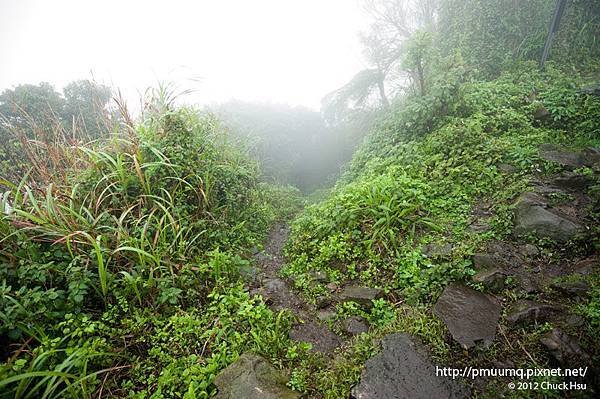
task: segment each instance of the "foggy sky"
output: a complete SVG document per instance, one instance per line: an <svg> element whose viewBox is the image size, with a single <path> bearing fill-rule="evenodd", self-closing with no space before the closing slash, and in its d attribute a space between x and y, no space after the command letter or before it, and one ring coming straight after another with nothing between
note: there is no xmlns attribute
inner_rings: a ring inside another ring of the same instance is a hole
<svg viewBox="0 0 600 399"><path fill-rule="evenodd" d="M235 98L248 101L266 101L319 108L320 100L325 94L347 82L359 70L364 68L357 36L358 31L365 28L366 20L356 0L171 0L167 1L95 0L0 0L0 91L21 83L51 82L58 90L71 80L94 78L97 82L120 87L130 101L138 98L138 93L160 81L177 83L180 88L196 90L186 101L203 104Z"/></svg>

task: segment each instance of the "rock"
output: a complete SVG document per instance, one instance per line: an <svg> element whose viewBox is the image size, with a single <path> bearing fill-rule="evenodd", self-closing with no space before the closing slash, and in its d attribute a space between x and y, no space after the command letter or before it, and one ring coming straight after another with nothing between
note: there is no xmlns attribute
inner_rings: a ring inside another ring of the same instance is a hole
<svg viewBox="0 0 600 399"><path fill-rule="evenodd" d="M443 244L431 243L426 245L422 249L422 253L429 258L444 258L449 256L452 252L453 248L451 244L447 243Z"/></svg>
<svg viewBox="0 0 600 399"><path fill-rule="evenodd" d="M554 283L550 286L554 289L568 296L575 297L583 297L587 296L590 289L590 285L584 281L581 280L577 281L567 281Z"/></svg>
<svg viewBox="0 0 600 399"><path fill-rule="evenodd" d="M447 377L436 375L436 367L430 359L426 351L416 339L409 334L398 333L388 335L382 339L383 348L381 352L366 362L365 367L362 373L360 383L352 390L351 398L358 399L393 399L466 398L469 394L468 390L457 381Z"/></svg>
<svg viewBox="0 0 600 399"><path fill-rule="evenodd" d="M319 296L316 299L315 305L317 309L321 309L325 308L331 304L333 302L332 301L331 297L323 295Z"/></svg>
<svg viewBox="0 0 600 399"><path fill-rule="evenodd" d="M473 266L476 270L480 270L491 269L496 267L498 263L495 258L491 255L486 253L475 253L472 258Z"/></svg>
<svg viewBox="0 0 600 399"><path fill-rule="evenodd" d="M563 321L564 325L573 328L578 328L583 327L586 323L586 322L585 318L580 315L574 314L568 314L563 317Z"/></svg>
<svg viewBox="0 0 600 399"><path fill-rule="evenodd" d="M312 271L310 274L311 277L315 282L320 283L325 283L329 282L328 274L322 271Z"/></svg>
<svg viewBox="0 0 600 399"><path fill-rule="evenodd" d="M501 163L497 165L497 169L501 172L503 173L510 174L517 172L518 169L514 166L509 164L503 163Z"/></svg>
<svg viewBox="0 0 600 399"><path fill-rule="evenodd" d="M539 255L540 253L539 249L534 245L530 244L525 244L520 248L523 255L527 257L535 257Z"/></svg>
<svg viewBox="0 0 600 399"><path fill-rule="evenodd" d="M524 274L516 277L516 279L521 290L522 291L528 294L532 294L540 292L541 288L538 282L532 275L528 274Z"/></svg>
<svg viewBox="0 0 600 399"><path fill-rule="evenodd" d="M548 151L540 151L539 155L544 160L556 163L567 169L574 169L579 168L584 166L583 156L579 153L569 151L561 150L550 150Z"/></svg>
<svg viewBox="0 0 600 399"><path fill-rule="evenodd" d="M215 378L214 383L218 389L218 393L214 399L237 399L241 398L250 399L296 399L300 398L300 394L291 390L286 386L287 378L277 370L265 359L257 355L250 353L244 353L234 362L220 372Z"/></svg>
<svg viewBox="0 0 600 399"><path fill-rule="evenodd" d="M369 328L368 324L366 322L362 317L353 316L346 319L342 322L342 331L351 336L358 335L362 333L368 332Z"/></svg>
<svg viewBox="0 0 600 399"><path fill-rule="evenodd" d="M317 313L317 317L320 321L324 322L330 320L334 318L336 313L330 309L320 309Z"/></svg>
<svg viewBox="0 0 600 399"><path fill-rule="evenodd" d="M554 359L560 366L568 368L578 368L588 366L591 364L591 359L589 355L583 351L583 350L574 338L568 335L558 328L554 328L542 337L540 341L546 348Z"/></svg>
<svg viewBox="0 0 600 399"><path fill-rule="evenodd" d="M513 361L509 359L505 359L507 360L503 360L493 361L492 364L493 364L495 368L500 369L515 368L515 365Z"/></svg>
<svg viewBox="0 0 600 399"><path fill-rule="evenodd" d="M584 190L590 185L590 181L588 177L584 175L577 174L572 172L564 172L552 179L552 184L557 187L564 189L571 190Z"/></svg>
<svg viewBox="0 0 600 399"><path fill-rule="evenodd" d="M542 323L548 321L552 321L556 315L558 315L561 311L560 307L529 300L518 300L513 306L509 312L507 319L508 322L514 325L526 323Z"/></svg>
<svg viewBox="0 0 600 399"><path fill-rule="evenodd" d="M342 302L355 302L362 306L366 308L371 308L373 305L372 301L375 299L382 298L384 293L381 289L373 288L369 287L353 286L346 286L340 294L340 298Z"/></svg>
<svg viewBox="0 0 600 399"><path fill-rule="evenodd" d="M581 275L586 276L591 274L600 267L600 260L596 257L589 258L583 259L579 261L574 265L574 269L575 273Z"/></svg>
<svg viewBox="0 0 600 399"><path fill-rule="evenodd" d="M433 308L434 314L444 322L455 340L465 348L471 348L481 341L486 346L490 345L494 339L501 308L500 304L496 299L458 283L451 283L445 289Z"/></svg>
<svg viewBox="0 0 600 399"><path fill-rule="evenodd" d="M535 234L539 237L548 238L558 242L565 242L571 240L584 231L583 226L569 219L564 215L548 210L544 208L545 204L537 200L537 195L530 193L526 193L519 198L516 205L514 234L519 235Z"/></svg>
<svg viewBox="0 0 600 399"><path fill-rule="evenodd" d="M473 277L473 281L479 283L483 284L489 291L494 292L501 292L504 286L506 275L505 273L498 269L495 268L493 269L482 270Z"/></svg>
<svg viewBox="0 0 600 399"><path fill-rule="evenodd" d="M592 167L599 164L600 162L600 148L589 147L589 148L584 149L581 155L582 161L585 166Z"/></svg>
<svg viewBox="0 0 600 399"><path fill-rule="evenodd" d="M336 283L328 283L326 286L327 289L332 292L337 290L338 287Z"/></svg>
<svg viewBox="0 0 600 399"><path fill-rule="evenodd" d="M544 120L549 119L551 115L547 108L544 105L540 104L536 110L535 110L533 115L534 119L539 120Z"/></svg>
<svg viewBox="0 0 600 399"><path fill-rule="evenodd" d="M473 232L479 233L483 233L491 230L491 226L486 222L481 220L477 220L469 226L469 230Z"/></svg>
<svg viewBox="0 0 600 399"><path fill-rule="evenodd" d="M290 331L289 334L290 339L296 341L307 342L311 344L312 346L311 350L315 352L328 353L332 352L336 348L342 344L341 339L324 325L318 324L315 322L310 321L305 323L295 325Z"/></svg>
<svg viewBox="0 0 600 399"><path fill-rule="evenodd" d="M596 85L591 85L593 86L587 86L580 89L577 91L580 93L591 95L600 96L600 86Z"/></svg>

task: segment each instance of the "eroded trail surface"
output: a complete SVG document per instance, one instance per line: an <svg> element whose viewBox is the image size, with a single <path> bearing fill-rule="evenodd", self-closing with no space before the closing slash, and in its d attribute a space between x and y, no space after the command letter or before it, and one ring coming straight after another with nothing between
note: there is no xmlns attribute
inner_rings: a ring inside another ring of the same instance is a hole
<svg viewBox="0 0 600 399"><path fill-rule="evenodd" d="M316 315L316 311L314 307L304 301L293 289L291 283L280 277L279 272L285 261L282 251L289 235L289 227L283 223L276 223L270 231L264 250L256 254L255 258L258 264L257 276L251 294L262 294L265 301L272 309L277 311L287 309L291 311L296 317L297 321L290 332L290 338L296 341L309 342L312 346L312 350L326 354L330 353L342 343L342 339L329 329L326 324L320 322Z"/></svg>

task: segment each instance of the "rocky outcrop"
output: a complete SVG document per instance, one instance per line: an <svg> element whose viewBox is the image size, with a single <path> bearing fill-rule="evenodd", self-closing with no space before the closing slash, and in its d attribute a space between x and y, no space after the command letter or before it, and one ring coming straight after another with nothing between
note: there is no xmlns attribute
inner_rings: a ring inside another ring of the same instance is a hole
<svg viewBox="0 0 600 399"><path fill-rule="evenodd" d="M219 393L214 398L216 399L296 399L300 398L300 394L291 390L286 386L287 378L277 370L265 359L257 355L250 353L246 353L241 355L238 359L223 370L217 376L214 381Z"/></svg>
<svg viewBox="0 0 600 399"><path fill-rule="evenodd" d="M470 348L481 342L486 346L490 345L494 339L501 308L500 304L496 299L458 283L452 283L447 286L435 305L433 309L434 314L444 322L455 340L465 348Z"/></svg>
<svg viewBox="0 0 600 399"><path fill-rule="evenodd" d="M515 226L513 232L517 235L521 235L534 234L542 238L549 238L558 242L565 242L575 238L579 234L583 233L584 229L583 226L558 212L546 209L546 205L541 197L533 193L525 193L517 201L515 213Z"/></svg>
<svg viewBox="0 0 600 399"><path fill-rule="evenodd" d="M382 341L383 348L380 353L366 362L360 382L352 391L351 397L355 399L395 399L464 398L468 397L468 391L458 382L450 378L436 375L436 367L431 361L426 351L415 338L408 334L398 333L386 336Z"/></svg>

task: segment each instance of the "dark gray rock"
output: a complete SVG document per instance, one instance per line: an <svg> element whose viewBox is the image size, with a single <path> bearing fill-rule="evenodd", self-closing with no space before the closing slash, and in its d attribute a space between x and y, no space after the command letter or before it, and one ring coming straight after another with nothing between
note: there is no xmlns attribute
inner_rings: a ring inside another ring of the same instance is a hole
<svg viewBox="0 0 600 399"><path fill-rule="evenodd" d="M582 161L585 166L592 167L599 164L600 162L600 148L589 147L589 148L584 149L581 155Z"/></svg>
<svg viewBox="0 0 600 399"><path fill-rule="evenodd" d="M479 233L483 233L491 230L491 226L486 222L482 220L477 220L469 226L469 230L473 232Z"/></svg>
<svg viewBox="0 0 600 399"><path fill-rule="evenodd" d="M572 169L579 168L584 166L584 161L582 155L579 153L564 150L560 149L561 150L540 150L539 154L541 158L547 161L553 162L558 164L567 169Z"/></svg>
<svg viewBox="0 0 600 399"><path fill-rule="evenodd" d="M473 267L477 270L483 270L495 268L499 262L491 254L483 253L477 253L472 256Z"/></svg>
<svg viewBox="0 0 600 399"><path fill-rule="evenodd" d="M447 243L431 243L425 245L422 249L422 253L429 258L445 258L451 255L453 248L451 244Z"/></svg>
<svg viewBox="0 0 600 399"><path fill-rule="evenodd" d="M564 172L552 179L552 184L557 187L564 189L571 190L575 190L579 191L584 190L591 184L590 180L587 176L570 172Z"/></svg>
<svg viewBox="0 0 600 399"><path fill-rule="evenodd" d="M568 296L575 297L583 297L587 296L590 290L590 285L586 281L581 280L577 281L566 281L554 283L550 286L554 289Z"/></svg>
<svg viewBox="0 0 600 399"><path fill-rule="evenodd" d="M497 168L500 172L508 174L515 173L518 169L514 166L509 164L503 163L501 163L497 165Z"/></svg>
<svg viewBox="0 0 600 399"><path fill-rule="evenodd" d="M600 261L597 257L592 257L588 258L577 261L573 268L575 273L583 276L587 276L595 272L600 266Z"/></svg>
<svg viewBox="0 0 600 399"><path fill-rule="evenodd" d="M527 257L534 257L539 255L540 253L539 249L534 245L530 244L526 244L520 247L520 253Z"/></svg>
<svg viewBox="0 0 600 399"><path fill-rule="evenodd" d="M218 393L214 399L296 399L300 398L300 394L291 390L286 386L287 378L277 370L265 359L257 355L249 353L244 353L233 363L220 372L215 379L214 383L218 389Z"/></svg>
<svg viewBox="0 0 600 399"><path fill-rule="evenodd" d="M588 366L591 364L591 359L589 355L585 353L575 338L568 335L558 328L554 328L543 336L540 341L546 348L554 360L560 365L567 368L578 368Z"/></svg>
<svg viewBox="0 0 600 399"><path fill-rule="evenodd" d="M600 96L600 86L596 85L591 85L593 86L587 86L580 89L577 91L580 93L591 95Z"/></svg>
<svg viewBox="0 0 600 399"><path fill-rule="evenodd" d="M513 232L517 235L535 234L539 237L551 239L558 242L565 242L571 240L584 231L584 227L563 215L545 208L545 204L537 199L540 198L532 193L526 193L520 197L516 204L515 215L515 226Z"/></svg>
<svg viewBox="0 0 600 399"><path fill-rule="evenodd" d="M480 283L490 291L493 292L499 292L503 290L505 282L506 274L497 268L483 270L477 273L473 278L474 282Z"/></svg>
<svg viewBox="0 0 600 399"><path fill-rule="evenodd" d="M486 346L490 345L494 339L501 308L500 304L496 299L458 283L451 283L445 289L433 308L433 313L444 322L455 340L465 348L470 348L481 342Z"/></svg>
<svg viewBox="0 0 600 399"><path fill-rule="evenodd" d="M534 112L533 117L537 120L546 120L550 118L551 116L550 112L548 110L544 105L540 104Z"/></svg>
<svg viewBox="0 0 600 399"><path fill-rule="evenodd" d="M362 333L368 332L369 328L368 324L366 322L362 317L353 316L344 320L341 325L343 332L351 336L358 335Z"/></svg>
<svg viewBox="0 0 600 399"><path fill-rule="evenodd" d="M553 320L557 315L561 313L561 309L556 306L529 300L518 300L512 307L507 316L507 321L513 325L529 323L542 323Z"/></svg>
<svg viewBox="0 0 600 399"><path fill-rule="evenodd" d="M311 350L314 352L329 353L342 344L341 339L324 325L311 321L309 321L304 323L295 325L289 332L289 336L291 340L310 343L312 346Z"/></svg>
<svg viewBox="0 0 600 399"><path fill-rule="evenodd" d="M320 309L317 313L317 317L320 321L324 322L330 320L334 318L336 314L334 310L328 309Z"/></svg>
<svg viewBox="0 0 600 399"><path fill-rule="evenodd" d="M317 309L321 309L325 308L331 304L333 302L332 301L331 297L324 295L320 295L322 296L318 296L316 299L315 305Z"/></svg>
<svg viewBox="0 0 600 399"><path fill-rule="evenodd" d="M468 390L457 381L450 378L436 375L436 367L431 361L426 351L416 339L408 334L398 333L386 336L382 341L383 349L379 354L368 360L362 373L360 383L352 390L351 397L355 399L425 399L466 398L469 394Z"/></svg>
<svg viewBox="0 0 600 399"><path fill-rule="evenodd" d="M375 299L382 298L384 293L381 289L373 288L369 287L355 286L346 286L340 294L340 300L343 302L355 302L362 306L366 308L371 308L373 305L372 301Z"/></svg>
<svg viewBox="0 0 600 399"><path fill-rule="evenodd" d="M527 273L515 277L519 287L524 293L531 294L537 293L541 291L541 288L537 278L531 274Z"/></svg>

